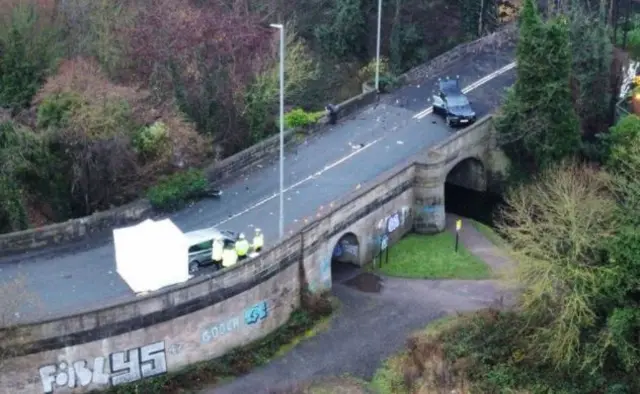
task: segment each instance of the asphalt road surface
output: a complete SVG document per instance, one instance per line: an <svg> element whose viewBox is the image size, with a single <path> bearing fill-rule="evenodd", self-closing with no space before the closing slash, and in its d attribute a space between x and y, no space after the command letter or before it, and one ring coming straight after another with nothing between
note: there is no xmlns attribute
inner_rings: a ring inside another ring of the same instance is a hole
<svg viewBox="0 0 640 394"><path fill-rule="evenodd" d="M441 141L452 133L439 116L427 115L418 120L415 116L430 106L430 99L438 76L459 76L463 87L470 85L513 61L513 52L482 54L470 56L451 66L445 73L431 77L414 86L408 86L382 98L378 104L370 106L354 118L337 125L330 131L310 137L302 144L285 152L285 229L297 227L304 218L312 217L324 206L422 150ZM113 240L104 238L54 249L35 252L0 259L0 282L23 276L29 289L40 299L40 307L23 311L21 318L25 321L78 312L132 297L133 293L115 271ZM266 245L278 237L279 177L277 160L257 167L225 186L222 198L218 200L203 200L169 217L185 232L214 225L220 228L252 234L254 226L263 229ZM515 71L511 70L490 80L467 94L479 117L489 114L499 103L506 87L512 85L515 79Z"/></svg>

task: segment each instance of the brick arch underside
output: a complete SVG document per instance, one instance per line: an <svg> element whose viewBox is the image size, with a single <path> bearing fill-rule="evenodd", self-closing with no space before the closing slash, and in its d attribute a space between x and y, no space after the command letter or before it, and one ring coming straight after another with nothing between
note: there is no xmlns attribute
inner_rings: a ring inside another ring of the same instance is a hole
<svg viewBox="0 0 640 394"><path fill-rule="evenodd" d="M473 190L484 192L487 190L487 182L488 180L486 167L482 160L474 156L470 156L462 159L452 166L448 172L446 177L445 182Z"/></svg>

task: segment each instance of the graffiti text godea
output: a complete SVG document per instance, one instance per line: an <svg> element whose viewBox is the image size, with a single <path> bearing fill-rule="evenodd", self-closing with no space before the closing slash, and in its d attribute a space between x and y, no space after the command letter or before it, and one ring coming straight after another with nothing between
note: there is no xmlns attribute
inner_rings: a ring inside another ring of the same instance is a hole
<svg viewBox="0 0 640 394"><path fill-rule="evenodd" d="M266 301L263 301L248 308L244 312L244 316L235 316L229 319L206 327L201 333L201 344L207 344L223 336L225 336L241 328L253 325L260 321L268 317L268 306ZM240 324L243 319L244 324Z"/></svg>
<svg viewBox="0 0 640 394"><path fill-rule="evenodd" d="M164 340L143 347L112 353L108 357L100 356L90 360L62 361L56 364L52 364L41 367L39 371L44 393L48 394L53 393L55 389L67 387L71 389L78 387L85 387L91 384L96 385L110 385L114 386L139 380L145 378L163 374L167 372L167 367Z"/></svg>

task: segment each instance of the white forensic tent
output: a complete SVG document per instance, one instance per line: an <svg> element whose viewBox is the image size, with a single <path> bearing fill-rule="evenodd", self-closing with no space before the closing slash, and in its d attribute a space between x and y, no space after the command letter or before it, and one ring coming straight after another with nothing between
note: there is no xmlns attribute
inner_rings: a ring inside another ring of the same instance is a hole
<svg viewBox="0 0 640 394"><path fill-rule="evenodd" d="M134 292L138 293L158 290L163 287L187 281L189 277L188 266L188 242L182 231L169 219L158 221L148 219L136 225L113 230L116 264L116 269L118 273Z"/></svg>

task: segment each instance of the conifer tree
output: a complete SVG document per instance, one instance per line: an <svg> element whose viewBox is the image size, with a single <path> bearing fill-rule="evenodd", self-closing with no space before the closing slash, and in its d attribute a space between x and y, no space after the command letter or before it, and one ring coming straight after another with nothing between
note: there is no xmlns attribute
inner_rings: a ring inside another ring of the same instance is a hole
<svg viewBox="0 0 640 394"><path fill-rule="evenodd" d="M520 38L517 49L517 80L507 97L502 113L497 119L496 127L506 150L512 161L516 176L526 177L576 152L579 147L580 139L578 119L573 106L570 83L571 71L571 55L569 43L569 29L566 19L559 17L546 22L542 21L536 6L533 0L525 0L520 20Z"/></svg>

